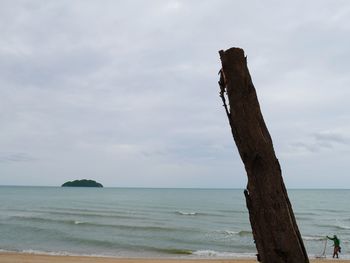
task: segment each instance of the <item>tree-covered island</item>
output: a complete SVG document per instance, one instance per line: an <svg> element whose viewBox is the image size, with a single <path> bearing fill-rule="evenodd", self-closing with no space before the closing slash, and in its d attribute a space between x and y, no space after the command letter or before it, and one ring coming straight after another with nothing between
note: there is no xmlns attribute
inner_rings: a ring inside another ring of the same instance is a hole
<svg viewBox="0 0 350 263"><path fill-rule="evenodd" d="M77 180L65 182L66 183L62 184L62 187L97 187L102 188L103 186L103 185L93 180L81 179L83 180Z"/></svg>

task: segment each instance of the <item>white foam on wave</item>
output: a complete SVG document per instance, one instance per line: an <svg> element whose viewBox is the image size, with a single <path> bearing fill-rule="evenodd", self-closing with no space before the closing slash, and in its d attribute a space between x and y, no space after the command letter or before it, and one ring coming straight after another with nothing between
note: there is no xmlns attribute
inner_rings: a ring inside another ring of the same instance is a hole
<svg viewBox="0 0 350 263"><path fill-rule="evenodd" d="M345 230L349 230L350 228L350 226L346 224L344 224L344 220L338 220L337 218L335 227L339 229Z"/></svg>
<svg viewBox="0 0 350 263"><path fill-rule="evenodd" d="M177 214L184 215L188 215L193 216L198 214L195 212L188 212L180 211L176 211Z"/></svg>
<svg viewBox="0 0 350 263"><path fill-rule="evenodd" d="M62 251L52 252L54 251L38 251L40 250L26 249L28 250L24 250L20 251L20 253L31 254L39 254L44 255L61 256L75 256L75 254L70 253Z"/></svg>
<svg viewBox="0 0 350 263"><path fill-rule="evenodd" d="M256 257L256 255L252 253L240 253L226 252L222 252L211 250L197 250L199 251L195 251L191 254L202 258L212 257L227 258L252 258Z"/></svg>
<svg viewBox="0 0 350 263"><path fill-rule="evenodd" d="M319 236L302 236L303 241L304 240L311 241L319 241L327 239L325 238L327 237Z"/></svg>
<svg viewBox="0 0 350 263"><path fill-rule="evenodd" d="M243 230L239 231L227 230L219 230L214 232L216 232L216 233L226 236L251 236L252 234L252 232L251 231Z"/></svg>
<svg viewBox="0 0 350 263"><path fill-rule="evenodd" d="M3 253L13 253L28 254L39 255L58 256L75 256L94 257L99 257L114 258L117 257L112 255L96 254L76 253L74 253L63 251L55 251L57 252L51 251L45 251L29 249L21 250L22 251L14 250L8 250L0 249L0 252Z"/></svg>
<svg viewBox="0 0 350 263"><path fill-rule="evenodd" d="M240 233L238 232L229 230L225 230L221 232L224 234L229 235L237 235Z"/></svg>
<svg viewBox="0 0 350 263"><path fill-rule="evenodd" d="M350 228L350 226L344 225L338 225L336 226L340 229L349 230Z"/></svg>

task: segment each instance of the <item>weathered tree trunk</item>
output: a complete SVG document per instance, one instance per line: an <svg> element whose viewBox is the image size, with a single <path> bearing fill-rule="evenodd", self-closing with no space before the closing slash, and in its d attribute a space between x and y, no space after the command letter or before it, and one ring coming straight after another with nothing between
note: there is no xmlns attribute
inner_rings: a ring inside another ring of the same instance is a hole
<svg viewBox="0 0 350 263"><path fill-rule="evenodd" d="M254 238L258 252L258 259L263 263L304 263L309 262L307 255L292 209L282 177L279 162L275 155L272 141L261 112L255 89L248 70L246 58L242 49L238 48L232 48L225 51L219 51L222 64L219 83L221 90L220 94L223 100L228 117L234 139L248 176L248 184L245 193L249 216ZM229 110L227 107L225 98L226 91L229 103Z"/></svg>

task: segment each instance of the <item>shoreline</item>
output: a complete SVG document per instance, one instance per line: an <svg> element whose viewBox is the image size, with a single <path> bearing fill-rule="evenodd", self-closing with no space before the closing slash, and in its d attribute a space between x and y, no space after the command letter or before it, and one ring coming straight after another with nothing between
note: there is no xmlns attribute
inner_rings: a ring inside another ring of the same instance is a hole
<svg viewBox="0 0 350 263"><path fill-rule="evenodd" d="M254 259L248 258L223 259L217 258L213 259L207 258L200 259L200 258L191 259L181 258L120 258L112 257L90 256L57 255L33 254L27 253L5 252L0 252L0 263L20 263L24 262L29 263L42 263L46 262L59 263L92 263L90 262L99 263L149 263L153 262L160 263L196 263L200 262L213 263L251 263L258 262ZM317 263L329 263L335 261L339 263L350 263L350 260L338 259L326 258L328 259L310 259L310 262Z"/></svg>

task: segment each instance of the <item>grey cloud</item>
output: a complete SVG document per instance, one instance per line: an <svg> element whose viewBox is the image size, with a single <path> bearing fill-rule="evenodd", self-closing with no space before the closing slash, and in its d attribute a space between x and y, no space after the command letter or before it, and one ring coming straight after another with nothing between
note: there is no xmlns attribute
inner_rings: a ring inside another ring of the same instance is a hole
<svg viewBox="0 0 350 263"><path fill-rule="evenodd" d="M0 162L3 163L9 163L26 162L30 162L35 161L38 159L26 153L22 152L17 152L15 153L0 153Z"/></svg>
<svg viewBox="0 0 350 263"><path fill-rule="evenodd" d="M327 143L332 144L336 143L340 144L344 144L346 145L350 143L350 138L347 137L342 134L334 132L320 132L313 134L313 136L318 142L323 143Z"/></svg>
<svg viewBox="0 0 350 263"><path fill-rule="evenodd" d="M336 166L338 153L347 145L347 137L318 133L310 134L310 131L323 131L331 127L342 127L344 131L349 129L349 112L346 108L350 82L347 72L349 68L349 10L347 2L339 1L296 1L288 4L277 1L249 1L241 2L225 0L217 1L105 1L101 4L94 1L63 1L4 1L0 13L0 122L2 129L0 140L3 152L22 153L25 148L35 156L49 156L51 161L39 159L27 171L13 164L7 174L18 174L18 181L29 182L44 166L46 173L59 175L60 169L94 176L93 171L122 183L121 174L125 174L134 181L156 178L168 173L177 178L194 178L200 173L206 174L203 180L208 186L215 184L212 174L218 169L219 176L243 173L242 166L237 164L239 159L218 94L217 77L220 62L217 51L234 46L243 46L248 56L248 62L264 114L278 151L286 152L305 153L326 153L331 146L335 157L327 158ZM138 166L143 168L145 179L136 176L140 173ZM244 186L243 180L238 180L236 187ZM300 165L300 174L307 164ZM11 159L26 159L18 156Z"/></svg>
<svg viewBox="0 0 350 263"><path fill-rule="evenodd" d="M295 149L300 149L315 153L316 151L317 153L320 149L319 145L307 143L301 142L294 142L296 143L292 143L291 146Z"/></svg>
<svg viewBox="0 0 350 263"><path fill-rule="evenodd" d="M39 50L31 54L11 54L0 52L0 58L2 61L0 65L2 81L6 81L13 84L23 86L23 87L30 86L47 89L54 88L61 89L70 84L69 81L81 78L85 78L91 74L93 74L102 68L109 61L109 57L105 54L96 50L78 48L75 50L66 51L58 50L54 51L50 50Z"/></svg>
<svg viewBox="0 0 350 263"><path fill-rule="evenodd" d="M308 139L303 142L299 142L291 143L291 146L295 149L299 149L314 153L318 153L324 150L328 149L333 151L337 148L344 146L346 146L350 143L350 139L340 133L328 131L322 131L320 132L316 132L312 134L308 137Z"/></svg>

